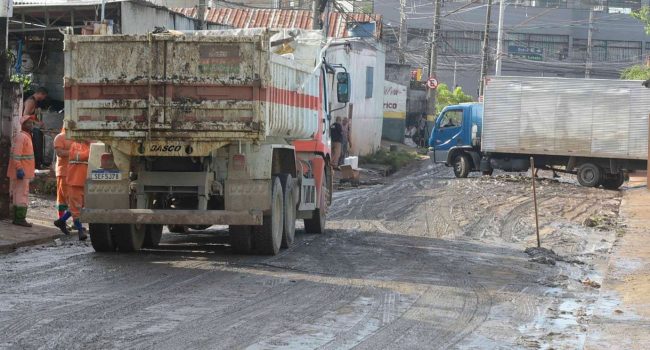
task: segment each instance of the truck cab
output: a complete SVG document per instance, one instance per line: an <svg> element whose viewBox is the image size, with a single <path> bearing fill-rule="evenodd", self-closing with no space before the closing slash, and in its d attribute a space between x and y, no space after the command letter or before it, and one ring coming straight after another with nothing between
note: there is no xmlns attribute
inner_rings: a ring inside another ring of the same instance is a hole
<svg viewBox="0 0 650 350"><path fill-rule="evenodd" d="M429 156L434 163L443 163L448 166L453 166L456 176L461 177L466 177L470 171L478 169L480 165L480 141L481 137L483 105L480 103L465 103L463 104L446 106L435 120L434 126L429 139Z"/></svg>

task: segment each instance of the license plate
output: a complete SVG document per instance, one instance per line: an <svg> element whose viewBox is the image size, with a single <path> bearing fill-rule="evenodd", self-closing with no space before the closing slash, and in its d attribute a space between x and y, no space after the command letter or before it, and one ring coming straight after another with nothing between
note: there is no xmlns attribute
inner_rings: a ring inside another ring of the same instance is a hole
<svg viewBox="0 0 650 350"><path fill-rule="evenodd" d="M121 180L121 173L118 171L107 171L104 170L100 171L92 171L91 174L91 180L100 181L116 181Z"/></svg>

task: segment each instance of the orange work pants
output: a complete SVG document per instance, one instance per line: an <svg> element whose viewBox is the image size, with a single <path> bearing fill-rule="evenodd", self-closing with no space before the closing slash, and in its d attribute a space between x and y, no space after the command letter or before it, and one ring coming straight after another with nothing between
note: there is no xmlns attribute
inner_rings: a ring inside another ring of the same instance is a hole
<svg viewBox="0 0 650 350"><path fill-rule="evenodd" d="M56 180L57 180L56 184L57 188L56 198L58 211L59 210L65 210L67 206L67 193L66 195L67 190L66 177L62 176L57 176Z"/></svg>
<svg viewBox="0 0 650 350"><path fill-rule="evenodd" d="M15 179L10 179L10 184L11 202L13 206L28 207L29 199L29 185L30 179L21 179L23 180Z"/></svg>
<svg viewBox="0 0 650 350"><path fill-rule="evenodd" d="M84 186L73 186L68 184L66 189L67 193L67 202L69 210L72 213L73 219L79 219L81 211L81 208L83 208L84 202Z"/></svg>

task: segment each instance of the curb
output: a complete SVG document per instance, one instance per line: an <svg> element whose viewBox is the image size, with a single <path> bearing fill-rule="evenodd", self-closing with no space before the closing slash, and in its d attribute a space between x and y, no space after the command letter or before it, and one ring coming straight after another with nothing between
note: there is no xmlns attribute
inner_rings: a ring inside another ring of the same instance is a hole
<svg viewBox="0 0 650 350"><path fill-rule="evenodd" d="M36 238L8 244L0 244L0 254L4 254L13 252L19 248L47 243L56 240L54 239L65 237L61 232L57 234L53 234L49 236ZM51 227L47 225L42 225L46 221L39 220L29 219L34 225L39 226L50 228Z"/></svg>

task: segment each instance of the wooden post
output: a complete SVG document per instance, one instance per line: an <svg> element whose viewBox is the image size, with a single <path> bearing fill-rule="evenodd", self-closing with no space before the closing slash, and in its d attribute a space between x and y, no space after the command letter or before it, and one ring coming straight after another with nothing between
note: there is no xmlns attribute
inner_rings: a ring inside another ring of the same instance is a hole
<svg viewBox="0 0 650 350"><path fill-rule="evenodd" d="M539 230L538 213L538 209L536 195L535 173L535 169L534 158L530 156L531 170L531 176L532 184L533 198L535 213L536 237L537 235L537 247L541 247L541 244Z"/></svg>

